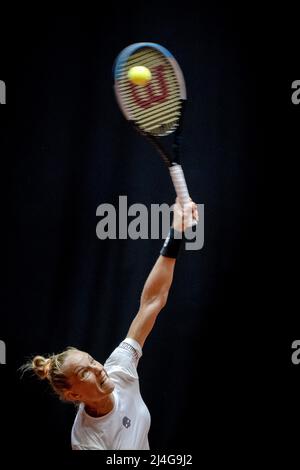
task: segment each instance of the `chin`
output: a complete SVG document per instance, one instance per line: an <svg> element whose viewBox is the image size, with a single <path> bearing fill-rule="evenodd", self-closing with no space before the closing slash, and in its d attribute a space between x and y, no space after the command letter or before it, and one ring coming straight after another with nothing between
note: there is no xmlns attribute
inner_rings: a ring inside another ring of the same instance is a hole
<svg viewBox="0 0 300 470"><path fill-rule="evenodd" d="M115 388L115 384L114 383L110 381L108 388L109 392L109 393L113 392L114 388Z"/></svg>

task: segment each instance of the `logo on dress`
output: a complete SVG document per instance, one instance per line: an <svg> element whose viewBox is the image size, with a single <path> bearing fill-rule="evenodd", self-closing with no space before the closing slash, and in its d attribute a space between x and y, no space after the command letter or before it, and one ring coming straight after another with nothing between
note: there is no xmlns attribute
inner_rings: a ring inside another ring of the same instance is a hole
<svg viewBox="0 0 300 470"><path fill-rule="evenodd" d="M123 424L125 428L129 428L131 424L131 420L127 417L125 416L122 421L122 425Z"/></svg>

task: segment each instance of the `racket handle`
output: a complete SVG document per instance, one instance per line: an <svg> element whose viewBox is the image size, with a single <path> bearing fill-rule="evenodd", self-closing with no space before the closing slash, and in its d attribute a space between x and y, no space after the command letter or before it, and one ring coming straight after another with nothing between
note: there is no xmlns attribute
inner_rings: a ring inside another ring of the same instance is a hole
<svg viewBox="0 0 300 470"><path fill-rule="evenodd" d="M177 196L182 207L187 203L190 202L190 198L185 179L183 171L181 165L177 164L169 167L170 174L174 185Z"/></svg>
<svg viewBox="0 0 300 470"><path fill-rule="evenodd" d="M176 164L169 167L170 174L174 185L177 196L182 207L184 209L184 205L190 202L190 198L185 179L183 171L181 165L177 164ZM189 221L188 219L187 221L187 225L188 227L196 225L196 221L192 221L192 214Z"/></svg>

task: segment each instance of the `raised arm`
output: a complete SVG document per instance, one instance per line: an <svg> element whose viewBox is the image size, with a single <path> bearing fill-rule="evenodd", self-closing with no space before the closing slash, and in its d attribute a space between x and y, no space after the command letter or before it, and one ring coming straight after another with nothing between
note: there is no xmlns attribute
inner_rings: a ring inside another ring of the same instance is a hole
<svg viewBox="0 0 300 470"><path fill-rule="evenodd" d="M169 245L165 244L161 252L162 254L158 258L147 279L142 292L139 310L132 323L129 329L127 336L136 340L143 347L145 341L152 329L158 315L166 303L173 278L174 269L176 261L176 256L180 242L180 238L176 240L170 240ZM190 220L188 214L192 212L194 219L198 220L197 207L195 203L191 202L185 206L184 215L180 205L177 201L174 207L173 229L178 232L182 232L186 229L184 220Z"/></svg>

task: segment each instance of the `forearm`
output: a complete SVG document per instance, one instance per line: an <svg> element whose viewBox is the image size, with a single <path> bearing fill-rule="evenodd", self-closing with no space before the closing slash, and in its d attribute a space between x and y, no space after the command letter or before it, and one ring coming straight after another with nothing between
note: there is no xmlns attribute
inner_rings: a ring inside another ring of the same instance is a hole
<svg viewBox="0 0 300 470"><path fill-rule="evenodd" d="M161 256L159 256L145 283L142 293L141 300L141 304L146 303L150 303L158 300L161 304L165 304L168 294L170 288L172 283L176 259L179 252L182 241L182 233L180 233L182 228L182 215L176 213L176 217L174 217L174 222L167 238L160 252Z"/></svg>
<svg viewBox="0 0 300 470"><path fill-rule="evenodd" d="M166 299L167 296L172 283L176 259L170 258L163 256L159 256L146 281L142 292L141 299L141 304L146 303L150 303L156 299Z"/></svg>

